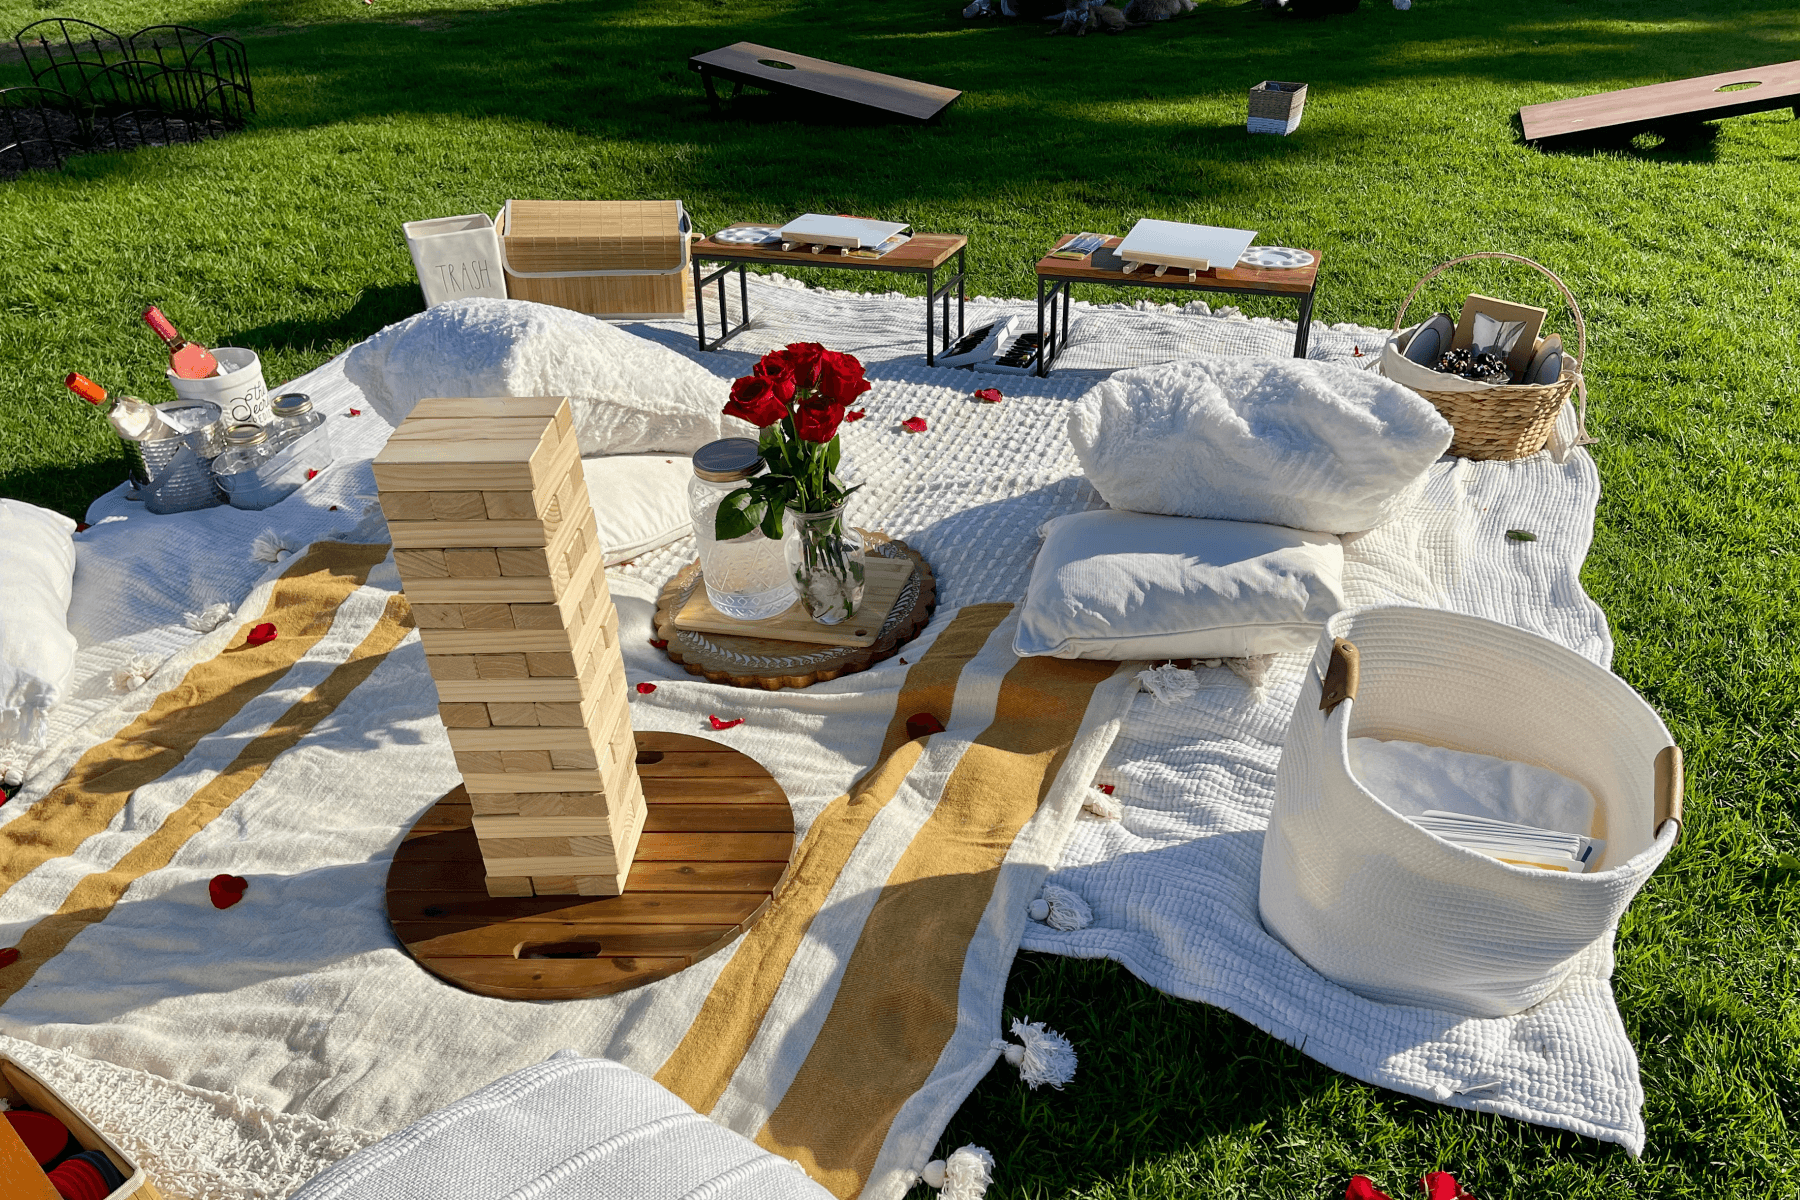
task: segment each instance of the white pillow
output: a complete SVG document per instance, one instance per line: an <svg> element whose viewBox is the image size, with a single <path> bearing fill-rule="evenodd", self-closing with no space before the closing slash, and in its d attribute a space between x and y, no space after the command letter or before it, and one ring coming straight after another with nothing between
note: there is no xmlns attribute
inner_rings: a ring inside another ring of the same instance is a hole
<svg viewBox="0 0 1800 1200"><path fill-rule="evenodd" d="M0 745L35 742L41 734L44 717L61 699L71 678L77 643L67 624L76 558L73 537L75 522L60 514L15 500L0 500Z"/></svg>
<svg viewBox="0 0 1800 1200"><path fill-rule="evenodd" d="M596 516L598 535L606 566L618 565L677 540L692 530L686 490L693 474L689 457L657 454L586 459L582 464L590 501Z"/></svg>
<svg viewBox="0 0 1800 1200"><path fill-rule="evenodd" d="M721 413L729 397L729 382L672 350L579 312L521 301L469 298L444 303L386 328L350 350L344 372L388 423L397 427L421 398L445 397L569 396L582 455L664 452L688 453L719 437L743 435L750 427Z"/></svg>
<svg viewBox="0 0 1800 1200"><path fill-rule="evenodd" d="M1049 522L1032 574L1013 649L1018 655L1117 660L1243 657L1310 649L1317 643L1323 623L1342 607L1342 547L1337 537L1256 523L1155 516L1113 510L1071 514Z"/></svg>
<svg viewBox="0 0 1800 1200"><path fill-rule="evenodd" d="M1302 360L1211 357L1117 373L1088 392L1070 414L1069 436L1089 480L1113 508L1140 512L1261 522L1332 533L1361 532L1381 524L1418 499L1427 469L1450 445L1452 426L1416 392L1376 374L1341 365Z"/></svg>

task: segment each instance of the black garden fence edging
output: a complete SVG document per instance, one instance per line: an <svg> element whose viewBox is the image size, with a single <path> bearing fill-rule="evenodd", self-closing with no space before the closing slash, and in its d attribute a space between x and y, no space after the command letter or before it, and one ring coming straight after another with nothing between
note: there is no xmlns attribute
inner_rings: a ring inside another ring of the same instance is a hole
<svg viewBox="0 0 1800 1200"><path fill-rule="evenodd" d="M13 40L34 81L30 85L0 89L0 180L29 170L60 168L69 157L83 153L198 141L241 127L255 110L246 52L240 40L180 25L156 25L125 36L84 20L58 17L27 25Z"/></svg>

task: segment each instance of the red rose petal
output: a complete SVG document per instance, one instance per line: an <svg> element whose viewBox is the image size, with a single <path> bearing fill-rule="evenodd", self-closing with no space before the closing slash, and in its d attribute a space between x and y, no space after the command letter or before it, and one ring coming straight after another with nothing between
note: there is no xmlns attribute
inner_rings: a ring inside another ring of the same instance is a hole
<svg viewBox="0 0 1800 1200"><path fill-rule="evenodd" d="M316 477L319 473L317 469L308 469L305 476L306 481L310 481Z"/></svg>
<svg viewBox="0 0 1800 1200"><path fill-rule="evenodd" d="M354 408L349 408L347 415L351 417L361 416L362 410Z"/></svg>
<svg viewBox="0 0 1800 1200"><path fill-rule="evenodd" d="M1095 785L1098 790L1109 796L1114 794L1116 785Z"/></svg>
<svg viewBox="0 0 1800 1200"><path fill-rule="evenodd" d="M215 908L221 910L230 908L240 901L248 888L248 881L244 878L221 873L211 879L208 886L211 901Z"/></svg>
<svg viewBox="0 0 1800 1200"><path fill-rule="evenodd" d="M1003 400L1003 396L999 389L990 387L974 391L974 397L985 403L999 403Z"/></svg>
<svg viewBox="0 0 1800 1200"><path fill-rule="evenodd" d="M1356 1175L1350 1180L1345 1193L1346 1200L1392 1200L1386 1194L1377 1189L1367 1177L1360 1175Z"/></svg>
<svg viewBox="0 0 1800 1200"><path fill-rule="evenodd" d="M1360 346L1353 345L1353 357L1359 358L1365 356L1360 349Z"/></svg>
<svg viewBox="0 0 1800 1200"><path fill-rule="evenodd" d="M20 958L20 950L16 947L8 947L0 950L0 968L11 965Z"/></svg>
<svg viewBox="0 0 1800 1200"><path fill-rule="evenodd" d="M636 685L636 690L639 694L646 695L654 693L657 689L657 685L647 682L641 682Z"/></svg>
<svg viewBox="0 0 1800 1200"><path fill-rule="evenodd" d="M867 415L866 410L860 409L855 410L847 410L844 415L844 422L851 423L864 419Z"/></svg>
<svg viewBox="0 0 1800 1200"><path fill-rule="evenodd" d="M89 524L83 521L78 521L76 524L76 532L81 533L92 527Z"/></svg>
<svg viewBox="0 0 1800 1200"><path fill-rule="evenodd" d="M666 639L661 639L651 638L648 643L654 648L661 649L666 649L668 642Z"/></svg>
<svg viewBox="0 0 1800 1200"><path fill-rule="evenodd" d="M906 719L906 731L909 739L915 739L944 731L945 727L935 715L929 712L918 712Z"/></svg>
<svg viewBox="0 0 1800 1200"><path fill-rule="evenodd" d="M1427 1195L1427 1200L1476 1200L1471 1194L1462 1188L1451 1173L1438 1171L1428 1173L1422 1178L1421 1183Z"/></svg>
<svg viewBox="0 0 1800 1200"><path fill-rule="evenodd" d="M260 646L277 639L278 631L274 624L265 622L257 625L246 635L246 644L252 646Z"/></svg>
<svg viewBox="0 0 1800 1200"><path fill-rule="evenodd" d="M339 505L331 505L329 511L340 511Z"/></svg>
<svg viewBox="0 0 1800 1200"><path fill-rule="evenodd" d="M899 422L904 430L916 434L926 432L928 427L925 418L915 416Z"/></svg>
<svg viewBox="0 0 1800 1200"><path fill-rule="evenodd" d="M708 718L712 728L716 731L729 729L744 723L744 718L738 718L727 721L721 720L718 716L709 714Z"/></svg>

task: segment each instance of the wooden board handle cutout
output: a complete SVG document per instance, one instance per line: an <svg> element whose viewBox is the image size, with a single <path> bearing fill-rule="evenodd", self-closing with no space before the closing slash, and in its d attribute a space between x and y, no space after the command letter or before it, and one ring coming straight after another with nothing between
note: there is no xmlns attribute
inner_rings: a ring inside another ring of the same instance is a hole
<svg viewBox="0 0 1800 1200"><path fill-rule="evenodd" d="M1669 745L1659 752L1655 760L1653 831L1659 831L1665 821L1674 820L1680 827L1683 823L1683 807L1684 775L1682 751L1678 745Z"/></svg>
<svg viewBox="0 0 1800 1200"><path fill-rule="evenodd" d="M1359 679L1359 652L1352 642L1341 637L1334 639L1329 663L1323 682L1320 709L1329 716L1342 701L1356 698Z"/></svg>

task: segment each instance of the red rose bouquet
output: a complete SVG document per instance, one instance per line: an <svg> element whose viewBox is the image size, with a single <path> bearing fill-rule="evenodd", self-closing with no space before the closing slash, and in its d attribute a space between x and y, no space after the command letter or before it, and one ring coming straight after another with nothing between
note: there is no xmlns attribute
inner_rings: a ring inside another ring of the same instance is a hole
<svg viewBox="0 0 1800 1200"><path fill-rule="evenodd" d="M860 362L852 356L831 351L816 343L796 343L764 355L750 374L735 381L723 412L760 427L759 446L768 471L727 495L717 510L716 537L723 542L760 530L772 540L784 538L784 512L794 511L799 531L788 551L797 589L817 620L832 624L853 614L861 599L863 570L859 542L843 525L841 509L854 488L846 488L835 474L840 458L839 430L850 404L870 388Z"/></svg>

